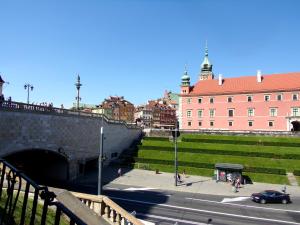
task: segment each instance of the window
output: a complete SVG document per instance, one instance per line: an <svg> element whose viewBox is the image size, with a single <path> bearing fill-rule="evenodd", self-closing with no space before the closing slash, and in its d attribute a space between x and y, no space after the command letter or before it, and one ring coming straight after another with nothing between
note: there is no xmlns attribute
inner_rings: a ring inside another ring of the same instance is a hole
<svg viewBox="0 0 300 225"><path fill-rule="evenodd" d="M233 98L232 97L228 97L227 99L228 103L231 103Z"/></svg>
<svg viewBox="0 0 300 225"><path fill-rule="evenodd" d="M292 116L300 116L299 109L300 108L292 108Z"/></svg>
<svg viewBox="0 0 300 225"><path fill-rule="evenodd" d="M247 100L248 102L252 102L252 96L247 96Z"/></svg>
<svg viewBox="0 0 300 225"><path fill-rule="evenodd" d="M269 121L269 127L273 127L274 123L273 125L273 121Z"/></svg>
<svg viewBox="0 0 300 225"><path fill-rule="evenodd" d="M214 126L214 121L210 121L210 125L211 127Z"/></svg>
<svg viewBox="0 0 300 225"><path fill-rule="evenodd" d="M192 102L191 98L187 98L187 104L191 104L191 100Z"/></svg>
<svg viewBox="0 0 300 225"><path fill-rule="evenodd" d="M265 95L264 98L265 101L270 101L270 95Z"/></svg>
<svg viewBox="0 0 300 225"><path fill-rule="evenodd" d="M278 94L277 97L277 101L282 101L282 94Z"/></svg>
<svg viewBox="0 0 300 225"><path fill-rule="evenodd" d="M275 117L273 116L277 116L277 108L270 108L270 116Z"/></svg>
<svg viewBox="0 0 300 225"><path fill-rule="evenodd" d="M229 109L228 111L228 115L229 117L233 117L234 115L234 109Z"/></svg>
<svg viewBox="0 0 300 225"><path fill-rule="evenodd" d="M232 120L231 122L230 120L228 123L229 126L232 126L233 124Z"/></svg>
<svg viewBox="0 0 300 225"><path fill-rule="evenodd" d="M298 94L293 94L292 96L292 100L295 101L299 100L298 99Z"/></svg>
<svg viewBox="0 0 300 225"><path fill-rule="evenodd" d="M192 111L191 110L187 110L187 117L189 117L189 119L192 115Z"/></svg>
<svg viewBox="0 0 300 225"><path fill-rule="evenodd" d="M202 98L198 98L198 104L201 104L202 102Z"/></svg>
<svg viewBox="0 0 300 225"><path fill-rule="evenodd" d="M215 110L213 109L211 109L209 110L210 114L209 113L210 117L214 117L215 115Z"/></svg>
<svg viewBox="0 0 300 225"><path fill-rule="evenodd" d="M199 118L203 117L203 110L198 110L198 118Z"/></svg>
<svg viewBox="0 0 300 225"><path fill-rule="evenodd" d="M249 108L248 111L248 115L249 117L254 116L254 109L253 108Z"/></svg>
<svg viewBox="0 0 300 225"><path fill-rule="evenodd" d="M251 127L253 126L253 121L248 121L248 126Z"/></svg>
<svg viewBox="0 0 300 225"><path fill-rule="evenodd" d="M192 122L190 121L188 121L188 126L191 126Z"/></svg>
<svg viewBox="0 0 300 225"><path fill-rule="evenodd" d="M210 97L210 103L214 103L214 98L212 97Z"/></svg>
<svg viewBox="0 0 300 225"><path fill-rule="evenodd" d="M198 126L202 126L202 121L199 121L198 124Z"/></svg>

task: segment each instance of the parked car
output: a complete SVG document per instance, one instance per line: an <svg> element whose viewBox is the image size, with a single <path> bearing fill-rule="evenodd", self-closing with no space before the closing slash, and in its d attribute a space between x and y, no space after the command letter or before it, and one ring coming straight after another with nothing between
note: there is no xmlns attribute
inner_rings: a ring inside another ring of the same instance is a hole
<svg viewBox="0 0 300 225"><path fill-rule="evenodd" d="M265 191L258 193L253 193L251 196L252 201L257 202L262 204L269 203L281 203L286 204L291 202L289 194L287 194L280 192L272 190L265 190Z"/></svg>

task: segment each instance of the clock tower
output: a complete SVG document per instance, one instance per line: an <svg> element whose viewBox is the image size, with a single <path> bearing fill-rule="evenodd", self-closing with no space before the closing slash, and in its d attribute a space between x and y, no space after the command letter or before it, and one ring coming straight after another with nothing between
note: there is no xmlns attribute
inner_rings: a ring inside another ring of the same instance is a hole
<svg viewBox="0 0 300 225"><path fill-rule="evenodd" d="M201 71L199 75L199 80L209 80L214 79L214 75L212 71L212 67L213 65L209 62L208 55L208 49L207 44L206 42L205 55L204 59L201 65Z"/></svg>

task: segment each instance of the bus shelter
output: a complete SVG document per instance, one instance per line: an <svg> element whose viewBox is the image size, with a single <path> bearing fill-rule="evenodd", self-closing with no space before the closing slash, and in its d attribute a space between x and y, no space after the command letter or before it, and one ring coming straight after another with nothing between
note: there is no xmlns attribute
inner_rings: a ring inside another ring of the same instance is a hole
<svg viewBox="0 0 300 225"><path fill-rule="evenodd" d="M217 163L216 165L215 163L215 168L216 180L219 181L227 182L227 181L231 182L239 178L241 181L242 175L242 170L244 169L243 165L239 164L221 163Z"/></svg>

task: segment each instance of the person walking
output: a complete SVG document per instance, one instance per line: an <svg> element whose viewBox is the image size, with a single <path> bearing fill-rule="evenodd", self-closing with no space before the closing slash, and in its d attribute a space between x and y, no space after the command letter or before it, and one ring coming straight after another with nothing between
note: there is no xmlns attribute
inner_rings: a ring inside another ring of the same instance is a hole
<svg viewBox="0 0 300 225"><path fill-rule="evenodd" d="M122 171L120 167L118 170L118 176L121 177L122 175Z"/></svg>

